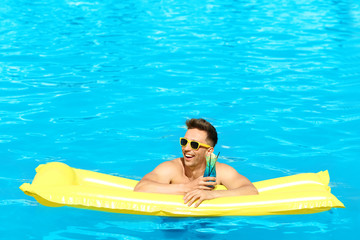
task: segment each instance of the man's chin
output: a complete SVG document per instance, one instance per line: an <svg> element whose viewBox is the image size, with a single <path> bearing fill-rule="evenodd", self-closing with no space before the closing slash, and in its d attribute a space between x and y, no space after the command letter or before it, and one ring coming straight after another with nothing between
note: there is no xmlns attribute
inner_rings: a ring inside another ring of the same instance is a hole
<svg viewBox="0 0 360 240"><path fill-rule="evenodd" d="M189 163L193 162L194 158L195 157L190 158L183 156L184 162Z"/></svg>
<svg viewBox="0 0 360 240"><path fill-rule="evenodd" d="M194 166L194 162L193 159L185 159L184 157L184 162L185 166L190 167Z"/></svg>

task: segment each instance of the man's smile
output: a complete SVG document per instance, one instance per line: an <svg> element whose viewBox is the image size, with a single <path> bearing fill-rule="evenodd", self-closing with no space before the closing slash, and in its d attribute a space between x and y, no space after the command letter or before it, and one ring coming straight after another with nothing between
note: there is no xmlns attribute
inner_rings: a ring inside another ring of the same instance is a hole
<svg viewBox="0 0 360 240"><path fill-rule="evenodd" d="M186 160L190 160L195 157L194 156L194 155L190 153L184 153L184 157Z"/></svg>

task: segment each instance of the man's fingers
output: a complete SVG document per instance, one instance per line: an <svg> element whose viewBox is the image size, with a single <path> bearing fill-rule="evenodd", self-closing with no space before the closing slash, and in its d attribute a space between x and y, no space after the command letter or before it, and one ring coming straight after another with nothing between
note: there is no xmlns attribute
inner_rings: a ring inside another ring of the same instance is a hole
<svg viewBox="0 0 360 240"><path fill-rule="evenodd" d="M202 184L200 185L210 186L214 186L218 184L215 182L210 182L204 181L200 183Z"/></svg>
<svg viewBox="0 0 360 240"><path fill-rule="evenodd" d="M193 200L189 201L187 205L190 207L194 202L196 199L191 199Z"/></svg>
<svg viewBox="0 0 360 240"><path fill-rule="evenodd" d="M188 194L187 192L183 198L185 204L190 201L193 197L195 193L193 192L188 192Z"/></svg>
<svg viewBox="0 0 360 240"><path fill-rule="evenodd" d="M190 207L199 197L199 192L197 191L192 191L194 192L190 192L185 195L183 199L184 199L184 204L186 204Z"/></svg>
<svg viewBox="0 0 360 240"><path fill-rule="evenodd" d="M204 176L203 181L216 181L216 177L205 177Z"/></svg>
<svg viewBox="0 0 360 240"><path fill-rule="evenodd" d="M202 203L204 199L202 199L201 196L195 204L194 207L196 208Z"/></svg>
<svg viewBox="0 0 360 240"><path fill-rule="evenodd" d="M193 203L195 208L196 208L205 200L212 199L208 197L211 195L209 195L210 193L209 191L199 190L195 190L190 192L189 192L185 194L183 198L184 200L184 204L187 204L189 207L193 205Z"/></svg>
<svg viewBox="0 0 360 240"><path fill-rule="evenodd" d="M191 195L191 193L186 193L183 198L185 204L188 202Z"/></svg>
<svg viewBox="0 0 360 240"><path fill-rule="evenodd" d="M196 208L202 203L204 199L199 195L194 195L188 203L188 205L189 207L195 203L194 207Z"/></svg>
<svg viewBox="0 0 360 240"><path fill-rule="evenodd" d="M190 196L192 197L188 200L187 205L190 207L197 199L197 197L195 196Z"/></svg>

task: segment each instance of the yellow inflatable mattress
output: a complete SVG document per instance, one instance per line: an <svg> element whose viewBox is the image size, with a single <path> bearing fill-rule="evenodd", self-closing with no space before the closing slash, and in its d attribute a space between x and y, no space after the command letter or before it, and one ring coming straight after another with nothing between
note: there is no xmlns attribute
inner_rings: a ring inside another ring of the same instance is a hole
<svg viewBox="0 0 360 240"><path fill-rule="evenodd" d="M183 196L177 195L146 193L134 192L133 189L137 181L105 174L73 168L63 163L53 162L38 166L32 184L24 183L19 187L25 194L32 196L42 205L53 207L68 206L103 211L130 214L185 217L186 216L247 216L293 214L306 214L326 211L332 208L344 208L344 206L335 196L330 193L329 180L329 175L327 171L316 173L306 173L267 180L254 183L260 195L249 196L227 197L204 201L198 208L189 207L183 203ZM221 185L214 190L225 189Z"/></svg>

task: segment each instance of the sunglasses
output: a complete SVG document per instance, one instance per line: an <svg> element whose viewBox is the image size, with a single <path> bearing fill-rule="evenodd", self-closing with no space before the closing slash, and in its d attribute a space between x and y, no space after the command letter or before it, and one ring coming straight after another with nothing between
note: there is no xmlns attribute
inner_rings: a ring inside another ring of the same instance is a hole
<svg viewBox="0 0 360 240"><path fill-rule="evenodd" d="M198 150L200 147L201 146L208 148L211 148L211 146L206 144L200 143L196 141L191 141L185 138L181 137L180 140L180 144L183 148L184 147L189 143L190 143L190 147L195 150Z"/></svg>

